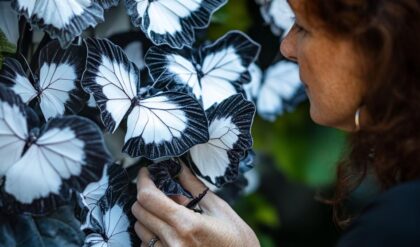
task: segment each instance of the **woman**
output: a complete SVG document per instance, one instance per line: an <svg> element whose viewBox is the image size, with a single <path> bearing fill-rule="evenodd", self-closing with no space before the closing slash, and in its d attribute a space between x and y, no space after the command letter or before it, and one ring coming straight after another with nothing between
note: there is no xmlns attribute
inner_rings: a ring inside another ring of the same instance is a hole
<svg viewBox="0 0 420 247"><path fill-rule="evenodd" d="M310 102L310 116L316 123L351 132L350 149L347 156L339 166L335 198L331 202L336 212L342 212L340 205L366 175L372 175L384 191L352 222L337 246L420 246L420 179L420 146L420 0L288 0L296 16L295 25L282 42L280 49L284 56L299 63L301 79L305 86ZM135 230L146 246L259 246L258 240L252 230L225 202L209 191L200 203L204 213L199 214L185 208L186 200L168 198L158 190L150 179L146 168L139 172L138 200L131 209L137 220ZM183 186L197 196L207 188L184 167L180 180Z"/></svg>

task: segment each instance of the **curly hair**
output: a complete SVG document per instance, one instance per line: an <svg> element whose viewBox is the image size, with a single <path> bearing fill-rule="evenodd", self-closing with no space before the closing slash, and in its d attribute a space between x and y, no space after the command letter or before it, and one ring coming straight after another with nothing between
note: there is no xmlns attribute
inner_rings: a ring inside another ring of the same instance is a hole
<svg viewBox="0 0 420 247"><path fill-rule="evenodd" d="M357 50L364 58L362 62L364 80L368 90L363 99L363 104L368 113L370 120L368 125L362 126L362 130L350 136L348 152L338 166L335 193L333 199L328 201L333 205L334 217L335 221L341 226L347 225L351 219L348 215L343 215L343 203L352 191L359 185L366 175L372 173L383 191L402 182L420 178L420 0L308 0L303 2L305 14L310 18L316 18L328 34L348 39L353 42Z"/></svg>

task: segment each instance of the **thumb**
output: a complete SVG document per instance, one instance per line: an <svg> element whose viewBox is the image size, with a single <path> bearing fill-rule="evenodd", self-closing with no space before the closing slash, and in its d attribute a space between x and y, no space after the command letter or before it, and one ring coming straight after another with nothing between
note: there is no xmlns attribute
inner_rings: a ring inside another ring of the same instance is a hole
<svg viewBox="0 0 420 247"><path fill-rule="evenodd" d="M203 182L200 181L182 161L181 162L182 170L178 177L181 185L187 190L195 197L196 197L208 188L205 186Z"/></svg>
<svg viewBox="0 0 420 247"><path fill-rule="evenodd" d="M195 198L197 197L208 189L206 185L196 177L186 165L182 162L181 161L182 169L182 170L178 177L181 185L192 194ZM213 208L214 201L218 199L217 195L216 195L212 192L209 190L201 200L200 199L199 205L201 206L208 211L212 208Z"/></svg>

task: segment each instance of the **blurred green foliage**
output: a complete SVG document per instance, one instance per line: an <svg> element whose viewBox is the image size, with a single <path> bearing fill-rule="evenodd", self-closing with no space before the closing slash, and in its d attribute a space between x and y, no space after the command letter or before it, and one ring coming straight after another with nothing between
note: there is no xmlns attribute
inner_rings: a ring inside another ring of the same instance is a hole
<svg viewBox="0 0 420 247"><path fill-rule="evenodd" d="M276 228L280 226L280 218L276 210L264 196L265 195L254 193L245 197L247 200L240 200L235 206L243 212L252 212L251 214L243 215L249 225L257 226L261 224L269 227Z"/></svg>
<svg viewBox="0 0 420 247"><path fill-rule="evenodd" d="M210 26L207 33L209 39L214 40L222 36L227 32L231 30L240 30L246 32L252 23L252 19L250 17L247 5L248 0L231 0L225 5L221 8L213 15Z"/></svg>
<svg viewBox="0 0 420 247"><path fill-rule="evenodd" d="M237 201L235 205L235 209L238 213L251 227L257 235L260 242L261 246L267 247L276 246L272 236L264 232L263 228L267 228L278 229L280 226L280 217L277 210L270 201L266 199L264 195L258 193L254 193L244 197Z"/></svg>
<svg viewBox="0 0 420 247"><path fill-rule="evenodd" d="M345 144L345 133L332 129L319 126L313 123L309 116L309 109L308 104L304 104L292 113L287 113L283 116L273 123L265 121L257 117L253 125L254 149L258 152L272 156L276 162L277 167L291 179L304 183L309 186L319 187L329 185L333 183L335 179L335 168Z"/></svg>

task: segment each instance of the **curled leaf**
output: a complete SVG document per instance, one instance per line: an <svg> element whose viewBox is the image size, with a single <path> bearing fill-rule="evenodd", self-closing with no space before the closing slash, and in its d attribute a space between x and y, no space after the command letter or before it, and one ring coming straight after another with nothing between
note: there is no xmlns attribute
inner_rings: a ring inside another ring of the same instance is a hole
<svg viewBox="0 0 420 247"><path fill-rule="evenodd" d="M184 196L188 198L192 198L191 193L186 190L177 182L175 177L180 173L182 168L180 164L173 160L166 160L161 162L152 164L147 167L151 175L152 180L155 182L156 186L168 196L180 195Z"/></svg>

